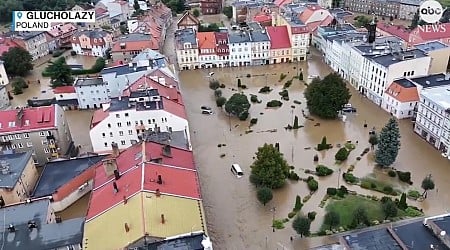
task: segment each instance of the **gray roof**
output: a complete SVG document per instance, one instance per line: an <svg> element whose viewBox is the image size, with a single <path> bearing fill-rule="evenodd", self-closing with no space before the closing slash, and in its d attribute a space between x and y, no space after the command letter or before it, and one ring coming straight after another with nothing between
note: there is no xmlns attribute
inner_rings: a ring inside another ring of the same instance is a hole
<svg viewBox="0 0 450 250"><path fill-rule="evenodd" d="M450 80L446 80L446 75L442 73L438 73L440 74L436 74L420 77L411 78L410 80L417 84L417 85L421 85L424 88L432 88L442 86L450 85ZM447 77L447 79L450 79L450 77Z"/></svg>
<svg viewBox="0 0 450 250"><path fill-rule="evenodd" d="M119 37L116 43L130 42L141 41L148 41L151 39L151 35L138 33L133 33L129 34Z"/></svg>
<svg viewBox="0 0 450 250"><path fill-rule="evenodd" d="M404 5L411 5L419 7L424 0L396 0L396 2L399 2Z"/></svg>
<svg viewBox="0 0 450 250"><path fill-rule="evenodd" d="M264 30L255 30L251 32L250 33L250 34L252 42L266 42L270 41L269 37L266 31Z"/></svg>
<svg viewBox="0 0 450 250"><path fill-rule="evenodd" d="M142 51L135 57L133 58L133 62L137 62L135 61L140 60L157 59L164 58L166 57L157 51L147 48Z"/></svg>
<svg viewBox="0 0 450 250"><path fill-rule="evenodd" d="M348 235L344 237L351 249L360 250L400 250L402 249L398 244L392 237L385 227L377 230Z"/></svg>
<svg viewBox="0 0 450 250"><path fill-rule="evenodd" d="M204 248L202 244L203 238L204 240L203 234L198 234L196 235L191 235L179 238L166 240L149 244L147 248L149 250L203 250Z"/></svg>
<svg viewBox="0 0 450 250"><path fill-rule="evenodd" d="M141 97L137 95L139 94L134 94L134 96L130 97L123 97L119 99L120 98L111 98L110 101L110 105L109 110L110 112L127 110L134 109L139 110L137 111L146 110L151 110L164 109L162 97L160 101L135 102L129 100L132 98L136 98Z"/></svg>
<svg viewBox="0 0 450 250"><path fill-rule="evenodd" d="M189 142L186 136L186 132L184 131L161 132L150 131L146 130L143 134L143 140L147 142L155 142L161 144L165 144L169 143L171 146L189 150Z"/></svg>
<svg viewBox="0 0 450 250"><path fill-rule="evenodd" d="M449 249L445 245L441 243L439 239L435 237L431 230L427 229L423 224L421 220L417 222L408 224L402 226L394 227L395 234L396 233L404 244L411 246L413 244L415 249L430 249L430 243L437 247L434 249Z"/></svg>
<svg viewBox="0 0 450 250"><path fill-rule="evenodd" d="M402 52L386 54L373 56L374 55L366 55L364 56L369 58L373 61L385 67L389 67L390 65L403 61L418 58L426 57L427 56L423 51L416 49L412 49L414 50L410 50Z"/></svg>
<svg viewBox="0 0 450 250"><path fill-rule="evenodd" d="M404 78L399 78L401 79L397 79L393 81L398 84L404 88L415 88L416 86L410 79Z"/></svg>
<svg viewBox="0 0 450 250"><path fill-rule="evenodd" d="M101 30L96 29L94 30L86 30L78 31L73 35L77 37L83 34L90 38L103 38L108 35L108 32Z"/></svg>
<svg viewBox="0 0 450 250"><path fill-rule="evenodd" d="M175 35L176 46L180 49L182 49L184 44L187 43L191 44L192 48L197 48L197 39L194 30L189 28L189 29L176 30Z"/></svg>
<svg viewBox="0 0 450 250"><path fill-rule="evenodd" d="M80 78L76 79L74 85L75 87L82 86L100 85L103 85L104 83L102 78L100 77L98 78Z"/></svg>
<svg viewBox="0 0 450 250"><path fill-rule="evenodd" d="M96 155L94 156L90 156L71 159L66 159L49 162L46 164L39 180L34 190L33 197L39 197L52 195L59 188L73 179L95 164L102 160L106 156L100 156Z"/></svg>
<svg viewBox="0 0 450 250"><path fill-rule="evenodd" d="M0 240L5 249L23 249L44 250L53 249L70 245L80 244L82 241L82 237L84 222L85 218L78 218L64 221L61 223L47 223L48 209L51 202L47 199L42 199L30 203L11 206L0 209L3 216L0 216L0 224L5 226L0 227ZM31 231L28 228L28 223L31 221L35 222L37 227ZM8 227L11 223L17 230L13 233L9 233Z"/></svg>
<svg viewBox="0 0 450 250"><path fill-rule="evenodd" d="M251 42L250 37L248 32L244 31L230 31L229 36L229 43L242 43Z"/></svg>
<svg viewBox="0 0 450 250"><path fill-rule="evenodd" d="M147 70L147 67L131 67L128 65L119 65L121 66L117 66L105 68L100 72L102 74L100 75L115 73L116 76L123 75L125 75L136 72L145 71Z"/></svg>
<svg viewBox="0 0 450 250"><path fill-rule="evenodd" d="M420 95L425 97L433 102L437 104L445 110L450 109L450 86L446 85L448 86L441 86L432 88L428 88L421 91Z"/></svg>
<svg viewBox="0 0 450 250"><path fill-rule="evenodd" d="M424 52L428 52L445 48L449 48L447 47L449 46L439 41L433 41L425 43L414 45L414 47Z"/></svg>
<svg viewBox="0 0 450 250"><path fill-rule="evenodd" d="M31 151L26 152L10 154L4 154L0 155L0 166L3 170L3 164L5 164L5 168L9 168L9 171L5 170L7 174L3 174L0 170L0 188L13 188L21 176L29 161L32 155Z"/></svg>
<svg viewBox="0 0 450 250"><path fill-rule="evenodd" d="M17 32L13 32L9 33L9 36L13 36L21 39L26 41L44 33L45 32L35 31L15 31Z"/></svg>
<svg viewBox="0 0 450 250"><path fill-rule="evenodd" d="M330 34L334 34L351 31L355 31L355 28L350 24L340 24L342 25L337 25L333 27L331 26L322 26L318 27L318 31L322 33Z"/></svg>
<svg viewBox="0 0 450 250"><path fill-rule="evenodd" d="M365 41L367 34L368 33L362 32L356 32L354 33L345 33L329 35L324 35L323 37L327 40L332 41L346 42L361 41Z"/></svg>

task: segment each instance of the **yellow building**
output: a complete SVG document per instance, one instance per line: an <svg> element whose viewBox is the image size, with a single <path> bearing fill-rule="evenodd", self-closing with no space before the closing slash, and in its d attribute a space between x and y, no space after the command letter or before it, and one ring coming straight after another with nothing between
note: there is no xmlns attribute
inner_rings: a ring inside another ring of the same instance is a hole
<svg viewBox="0 0 450 250"><path fill-rule="evenodd" d="M271 26L266 28L268 34L270 38L270 64L283 63L292 62L291 43L289 37L287 26Z"/></svg>

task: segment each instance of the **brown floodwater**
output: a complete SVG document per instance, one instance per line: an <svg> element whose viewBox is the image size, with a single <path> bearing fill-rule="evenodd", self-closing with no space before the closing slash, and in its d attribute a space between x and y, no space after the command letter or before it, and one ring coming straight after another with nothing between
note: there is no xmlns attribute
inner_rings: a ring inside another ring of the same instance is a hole
<svg viewBox="0 0 450 250"><path fill-rule="evenodd" d="M88 205L91 193L89 192L63 211L56 213L57 216L61 216L62 219L65 220L76 218L85 217L87 212Z"/></svg>
<svg viewBox="0 0 450 250"><path fill-rule="evenodd" d="M400 170L412 172L413 187L409 187L391 180L374 166L372 153L366 154L359 162L355 159L368 145L368 132L373 127L379 129L389 120L389 115L371 102L351 89L352 97L350 101L358 110L358 114L348 115L345 123L339 120L327 121L317 119L311 121L304 119L301 112L306 105L303 93L306 85L295 79L289 89L290 101L283 101L283 106L276 109L264 107L267 101L274 99L280 100L280 92L285 81L297 73L297 68L302 68L305 79L310 75L326 75L331 71L316 54L310 61L297 64L286 64L255 67L184 71L180 73L181 86L190 124L193 147L200 178L209 231L214 243L215 249L284 249L304 249L331 242L330 237L322 237L302 239L296 236L292 243L289 238L295 234L290 222L285 224L285 229L272 231L272 215L277 219L286 218L294 206L296 194L305 197L309 192L305 183L288 181L284 187L275 191L273 200L265 206L261 205L256 198L254 186L248 180L251 164L257 148L265 143L280 143L280 149L289 163L301 177L307 177L303 169L314 169L313 156L318 153L320 158L319 164L325 164L336 171L332 176L319 178L319 189L302 208L302 213L315 211L319 214L311 226L311 231L317 231L320 227L324 210L318 207L328 187L335 187L339 184L361 193L382 196L382 194L346 184L338 175L338 169L344 171L351 165L355 165L354 174L359 177L374 175L384 180L392 182L396 189L405 190L414 188L420 191L421 180L428 174L432 174L437 189L446 190L450 185L446 178L450 164L431 146L414 134L412 121L401 121L400 126L402 147L394 167ZM250 118L258 118L258 123L252 127L253 133L245 133L249 128L249 120L242 122L235 118L229 119L227 115L215 105L213 91L209 89L207 76L210 71L215 71L214 77L227 87L222 89L224 97L230 97L237 90L237 77L241 78L243 84L249 88L242 91L246 94L256 94L263 103L251 105ZM328 143L342 144L349 140L358 144L347 161L339 165L335 165L334 156L337 151L336 147L326 152L316 153L313 149L320 141L323 136L327 136ZM408 202L424 209L427 215L445 212L450 199L445 192L432 191L424 202ZM231 174L230 167L232 163L239 163L245 172L244 178L238 179ZM299 124L305 126L295 131L288 131L283 128L288 124L292 124L294 115L299 117ZM209 116L201 115L201 105L213 106L214 115ZM258 90L267 84L274 90L269 94L258 94ZM289 76L280 84L278 75L283 72ZM300 101L301 105L293 104L294 99ZM222 143L226 144L225 148L216 146ZM270 210L276 207L275 216ZM277 132L267 132L275 128ZM364 129L364 123L369 125ZM247 78L248 73L253 77ZM221 154L227 155L221 158Z"/></svg>

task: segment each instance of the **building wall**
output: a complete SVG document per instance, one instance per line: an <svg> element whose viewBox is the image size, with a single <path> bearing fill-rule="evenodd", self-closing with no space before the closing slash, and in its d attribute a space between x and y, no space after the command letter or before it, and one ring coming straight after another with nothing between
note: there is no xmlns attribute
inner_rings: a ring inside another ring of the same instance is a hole
<svg viewBox="0 0 450 250"><path fill-rule="evenodd" d="M141 53L145 48L143 48L139 50L127 51L123 51L111 52L111 56L113 60L113 61L118 62L116 61L121 61L125 63L133 60L132 59L132 58Z"/></svg>
<svg viewBox="0 0 450 250"><path fill-rule="evenodd" d="M73 179L68 183L58 189L52 196L54 200L52 204L54 211L58 212L62 211L91 191L93 187L93 180L94 176L95 168L93 168L85 171L81 174Z"/></svg>
<svg viewBox="0 0 450 250"><path fill-rule="evenodd" d="M428 54L432 59L431 58L431 63L429 71L429 74L444 73L448 72L447 71L447 67L449 62L450 56L450 47L446 48L429 52Z"/></svg>
<svg viewBox="0 0 450 250"><path fill-rule="evenodd" d="M39 177L39 175L31 157L30 158L24 170L18 181L12 190L1 188L0 190L0 194L3 198L6 204L10 204L24 201L29 198L34 189L36 183ZM0 179L2 176L0 173Z"/></svg>
<svg viewBox="0 0 450 250"><path fill-rule="evenodd" d="M178 64L180 69L180 70L187 69L194 69L199 67L199 60L198 49L196 48L191 48L193 49L186 48L188 49L178 50L176 51Z"/></svg>
<svg viewBox="0 0 450 250"><path fill-rule="evenodd" d="M290 62L292 59L291 48L284 48L282 49L271 49L270 52L270 62L271 64L282 63Z"/></svg>
<svg viewBox="0 0 450 250"><path fill-rule="evenodd" d="M25 49L32 55L33 59L34 60L35 60L49 54L49 49L46 37L44 32L42 32L42 33L32 38L25 41L23 41L25 45Z"/></svg>
<svg viewBox="0 0 450 250"><path fill-rule="evenodd" d="M450 161L450 152L449 154L450 148L450 112L446 112L444 113L443 132L441 137L441 141L443 145L443 151L445 154L444 156L448 158Z"/></svg>
<svg viewBox="0 0 450 250"><path fill-rule="evenodd" d="M399 15L400 5L398 2L390 1L382 1L362 0L344 0L344 7L348 8L349 11L351 11L368 14L374 13L378 16L392 16L397 19Z"/></svg>
<svg viewBox="0 0 450 250"><path fill-rule="evenodd" d="M414 101L412 102L401 102L397 100L390 95L388 94L384 94L383 98L383 102L381 106L384 110L388 112L394 116L398 119L401 119L410 118L414 116L414 110L418 104L419 103Z"/></svg>
<svg viewBox="0 0 450 250"><path fill-rule="evenodd" d="M291 38L292 50L292 57L293 61L302 61L307 59L307 54L309 47L309 33L304 33L302 34L292 34Z"/></svg>
<svg viewBox="0 0 450 250"><path fill-rule="evenodd" d="M251 42L247 42L245 43L229 43L230 57L230 66L242 66L251 65Z"/></svg>
<svg viewBox="0 0 450 250"><path fill-rule="evenodd" d="M77 93L61 93L57 94L54 94L57 101L62 100L68 100L77 99L78 97Z"/></svg>
<svg viewBox="0 0 450 250"><path fill-rule="evenodd" d="M269 58L270 60L270 41L266 41L262 42L252 42L251 45L251 55L252 65L262 65L270 63Z"/></svg>
<svg viewBox="0 0 450 250"><path fill-rule="evenodd" d="M131 140L138 140L138 135L141 123L146 129L155 129L155 125L159 127L161 132L178 131L186 131L188 139L190 142L189 132L189 126L187 120L172 114L164 110L153 110L137 111L133 109L116 112L112 112L105 119L90 130L90 135L94 152L102 152L110 150L112 142L116 142L121 150L131 146Z"/></svg>
<svg viewBox="0 0 450 250"><path fill-rule="evenodd" d="M444 129L445 114L445 110L436 103L422 95L420 97L420 102L418 107L414 131L426 140L437 149L441 148L440 147L440 142Z"/></svg>
<svg viewBox="0 0 450 250"><path fill-rule="evenodd" d="M0 86L0 110L2 110L8 108L10 105L10 100L9 100L7 88L1 85Z"/></svg>
<svg viewBox="0 0 450 250"><path fill-rule="evenodd" d="M400 3L399 10L399 14L398 18L400 19L411 20L413 19L415 14L418 10L420 5L413 5L402 3Z"/></svg>
<svg viewBox="0 0 450 250"><path fill-rule="evenodd" d="M109 101L109 99L106 85L102 84L98 85L79 85L75 86L75 88L80 109L94 109L101 108L103 103L105 103Z"/></svg>
<svg viewBox="0 0 450 250"><path fill-rule="evenodd" d="M9 83L9 79L6 72L4 65L2 61L0 61L0 85L8 85Z"/></svg>

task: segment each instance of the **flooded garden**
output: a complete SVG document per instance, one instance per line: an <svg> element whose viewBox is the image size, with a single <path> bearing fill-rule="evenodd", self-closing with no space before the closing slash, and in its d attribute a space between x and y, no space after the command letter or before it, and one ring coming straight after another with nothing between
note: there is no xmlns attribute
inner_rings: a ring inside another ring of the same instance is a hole
<svg viewBox="0 0 450 250"><path fill-rule="evenodd" d="M392 199L399 198L401 194L416 191L422 193L421 184L424 177L431 174L436 185L435 190L429 192L427 199L421 202L407 199L408 205L419 207L427 216L445 212L450 199L445 192L438 193L439 189L445 190L450 184L444 180L450 163L412 131L413 125L410 120L400 121L401 147L396 161L391 167L395 168L395 176L387 170L375 166L373 152L370 148L369 133L373 128L378 131L388 122L389 115L349 87L352 95L350 102L358 111L347 115L346 120L323 120L305 115L306 101L303 95L307 83L312 80L307 78L314 75L325 76L330 72L318 56L309 61L296 64L273 65L257 67L216 69L180 72L182 91L190 123L193 147L202 187L202 191L210 234L218 249L305 249L330 242L330 237L318 237L300 238L291 226L297 196L301 197L302 205L299 213L306 216L313 211L316 215L311 224L311 232L316 233L330 228L323 224L324 214L330 210L342 211L351 204L365 203L371 222L382 222L385 218L380 201L381 197L396 194ZM264 206L258 201L255 186L249 181L250 169L257 151L264 143L279 144L280 151L299 178L306 181L287 180L283 187L273 190L273 199ZM230 118L224 110L216 106L214 92L209 87L211 72L214 79L225 85L220 88L223 96L227 98L240 91L250 99L258 98L256 102L251 102L248 120L242 121L235 117ZM339 148L352 147L348 159L340 163L336 162L335 155ZM237 178L229 171L232 163L238 163L244 172L244 178ZM327 176L314 176L318 165L326 166L334 172ZM335 231L350 223L348 208L336 226ZM310 175L318 182L318 190L311 193L307 181ZM319 151L315 150L324 137L333 148ZM346 195L342 198L336 198L341 186L351 193L356 193L361 195ZM213 115L202 114L201 106L213 107ZM403 172L410 172L410 184L400 180ZM280 107L266 107L270 101L283 103ZM289 98L283 98L286 94L283 87L292 78L292 83L286 88ZM294 125L295 116L298 121L298 129L285 129ZM270 87L271 92L259 93L264 86ZM293 78L303 71L304 81ZM400 210L395 217L406 217L406 213ZM280 81L281 73L287 75ZM350 173L344 180L343 173ZM353 185L347 182L354 182L359 185Z"/></svg>

